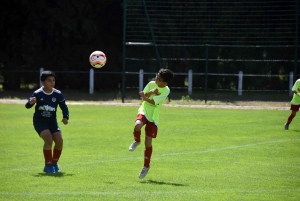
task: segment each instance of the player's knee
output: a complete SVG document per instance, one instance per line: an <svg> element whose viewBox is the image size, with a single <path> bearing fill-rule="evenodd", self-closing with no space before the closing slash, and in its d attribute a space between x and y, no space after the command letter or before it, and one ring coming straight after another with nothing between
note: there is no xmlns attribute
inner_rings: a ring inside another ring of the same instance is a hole
<svg viewBox="0 0 300 201"><path fill-rule="evenodd" d="M61 135L61 134L57 135L53 135L53 140L55 144L56 147L62 147L63 143L63 139Z"/></svg>
<svg viewBox="0 0 300 201"><path fill-rule="evenodd" d="M45 130L40 133L40 137L44 140L45 144L49 144L48 145L52 144L53 140L52 136L49 130Z"/></svg>
<svg viewBox="0 0 300 201"><path fill-rule="evenodd" d="M141 130L142 126L140 125L135 125L134 130L139 131Z"/></svg>
<svg viewBox="0 0 300 201"><path fill-rule="evenodd" d="M44 141L44 145L47 147L52 147L53 142L51 138L51 140L49 139L43 139Z"/></svg>
<svg viewBox="0 0 300 201"><path fill-rule="evenodd" d="M142 121L136 121L135 125L134 130L138 131L141 130L141 129L143 126L144 125Z"/></svg>
<svg viewBox="0 0 300 201"><path fill-rule="evenodd" d="M56 143L59 144L62 148L63 144L63 139L62 138Z"/></svg>
<svg viewBox="0 0 300 201"><path fill-rule="evenodd" d="M62 146L63 142L63 139L61 138L57 138L59 139L55 139L54 141L56 145L60 145L61 144Z"/></svg>

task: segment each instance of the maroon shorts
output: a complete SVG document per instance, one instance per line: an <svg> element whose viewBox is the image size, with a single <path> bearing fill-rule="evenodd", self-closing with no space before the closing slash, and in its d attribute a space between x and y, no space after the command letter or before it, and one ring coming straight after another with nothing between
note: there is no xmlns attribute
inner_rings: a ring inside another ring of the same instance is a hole
<svg viewBox="0 0 300 201"><path fill-rule="evenodd" d="M290 110L298 112L296 111L300 111L299 110L300 105L291 105Z"/></svg>
<svg viewBox="0 0 300 201"><path fill-rule="evenodd" d="M140 120L146 125L145 130L145 134L150 137L152 138L156 138L158 130L158 127L153 123L155 122L149 122L145 116L141 114L138 114L136 118L136 120Z"/></svg>

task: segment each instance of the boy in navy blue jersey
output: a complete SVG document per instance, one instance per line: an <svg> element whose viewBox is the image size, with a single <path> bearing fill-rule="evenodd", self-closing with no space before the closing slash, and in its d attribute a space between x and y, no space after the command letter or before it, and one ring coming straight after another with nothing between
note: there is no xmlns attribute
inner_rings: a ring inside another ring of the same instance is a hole
<svg viewBox="0 0 300 201"><path fill-rule="evenodd" d="M51 71L45 71L41 73L40 79L43 86L32 94L25 105L27 109L31 108L36 103L35 110L33 117L33 124L36 131L39 135L44 141L43 151L45 162L44 172L48 173L52 173L61 172L57 165L59 159L62 151L63 145L63 141L62 134L57 122L56 116L57 106L59 105L62 111L63 117L62 121L65 125L68 124L69 114L68 108L65 102L65 98L60 91L54 88L55 82L55 73ZM52 144L54 140L54 144L55 142L52 155Z"/></svg>

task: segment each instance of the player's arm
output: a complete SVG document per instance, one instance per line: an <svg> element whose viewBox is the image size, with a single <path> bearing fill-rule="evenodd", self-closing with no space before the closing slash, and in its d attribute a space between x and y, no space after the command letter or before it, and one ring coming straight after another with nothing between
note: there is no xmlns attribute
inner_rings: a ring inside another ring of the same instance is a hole
<svg viewBox="0 0 300 201"><path fill-rule="evenodd" d="M299 94L296 90L291 91L298 96L300 96L300 92Z"/></svg>
<svg viewBox="0 0 300 201"><path fill-rule="evenodd" d="M144 93L147 98L148 96L148 98L153 94L157 94L158 93L158 89L156 88L154 89L153 89L146 93Z"/></svg>
<svg viewBox="0 0 300 201"><path fill-rule="evenodd" d="M32 96L28 99L28 100L25 105L26 108L28 109L32 107L33 107L33 106L36 102L36 97Z"/></svg>
<svg viewBox="0 0 300 201"><path fill-rule="evenodd" d="M65 100L64 96L61 93L60 96L58 98L59 102L59 106L62 111L63 117L62 121L65 125L68 124L69 116L69 111L67 106Z"/></svg>
<svg viewBox="0 0 300 201"><path fill-rule="evenodd" d="M67 106L65 102L65 100L61 102L60 101L59 105L62 111L63 117L64 118L60 121L63 122L65 125L68 124L69 116L69 111Z"/></svg>
<svg viewBox="0 0 300 201"><path fill-rule="evenodd" d="M142 100L154 105L155 105L155 103L153 99L151 99L145 95L143 91L141 91L140 93L139 91L140 97L141 95ZM148 94L150 92L149 90Z"/></svg>
<svg viewBox="0 0 300 201"><path fill-rule="evenodd" d="M64 100L60 102L59 103L59 107L61 108L63 116L64 119L69 120L69 111L67 106L65 102L65 100Z"/></svg>
<svg viewBox="0 0 300 201"><path fill-rule="evenodd" d="M291 90L292 90L292 91L295 95L300 96L300 93L298 93L298 90L300 86L300 79L296 80L296 81L293 86Z"/></svg>

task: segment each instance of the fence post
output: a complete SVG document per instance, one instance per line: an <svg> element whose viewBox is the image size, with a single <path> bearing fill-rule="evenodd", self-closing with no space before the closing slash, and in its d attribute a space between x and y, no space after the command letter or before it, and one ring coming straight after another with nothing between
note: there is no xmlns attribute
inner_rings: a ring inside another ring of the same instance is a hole
<svg viewBox="0 0 300 201"><path fill-rule="evenodd" d="M89 89L89 94L93 94L94 92L94 70L92 67L90 70L89 77L89 82L90 80L89 86L90 84Z"/></svg>
<svg viewBox="0 0 300 201"><path fill-rule="evenodd" d="M289 92L289 96L290 98L293 94L292 92L293 82L293 76L294 76L293 72L290 72L289 79L289 90L288 88Z"/></svg>
<svg viewBox="0 0 300 201"><path fill-rule="evenodd" d="M143 69L140 69L139 72L139 91L142 91L143 89L143 83L144 73Z"/></svg>
<svg viewBox="0 0 300 201"><path fill-rule="evenodd" d="M192 83L193 79L192 70L189 70L188 73L188 95L192 95Z"/></svg>
<svg viewBox="0 0 300 201"><path fill-rule="evenodd" d="M241 96L242 95L242 91L243 85L242 87L243 83L243 72L241 71L239 71L238 80L238 95Z"/></svg>
<svg viewBox="0 0 300 201"><path fill-rule="evenodd" d="M209 61L208 57L209 51L208 44L206 44L206 51L205 66L205 105L207 102L207 96L208 80L208 59Z"/></svg>
<svg viewBox="0 0 300 201"><path fill-rule="evenodd" d="M42 84L40 80L40 76L41 74L44 70L44 68L42 67L40 68L40 72L39 79L40 87L42 87Z"/></svg>

